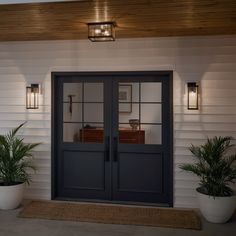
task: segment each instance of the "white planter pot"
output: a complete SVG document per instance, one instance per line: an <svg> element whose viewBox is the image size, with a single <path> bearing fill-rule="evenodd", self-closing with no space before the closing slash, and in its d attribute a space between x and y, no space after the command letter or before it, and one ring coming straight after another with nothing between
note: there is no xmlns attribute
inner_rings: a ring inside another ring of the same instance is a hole
<svg viewBox="0 0 236 236"><path fill-rule="evenodd" d="M23 183L19 184L10 186L0 186L0 209L4 210L8 210L17 208L20 204L23 198L24 188L25 183Z"/></svg>
<svg viewBox="0 0 236 236"><path fill-rule="evenodd" d="M234 212L236 207L236 195L228 197L215 197L200 193L197 189L197 193L200 210L205 219L210 222L215 223L224 223L226 222L230 219Z"/></svg>

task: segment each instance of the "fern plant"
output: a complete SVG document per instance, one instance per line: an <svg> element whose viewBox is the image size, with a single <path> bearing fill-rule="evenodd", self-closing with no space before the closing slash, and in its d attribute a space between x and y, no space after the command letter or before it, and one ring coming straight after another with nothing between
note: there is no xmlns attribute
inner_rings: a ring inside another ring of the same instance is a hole
<svg viewBox="0 0 236 236"><path fill-rule="evenodd" d="M219 137L215 137L211 139L208 138L206 143L204 145L198 146L191 145L189 149L194 156L197 161L193 164L186 164L180 165L180 168L186 171L191 172L198 176L200 179L200 188L198 188L198 191L204 194L210 195L214 197L225 196L232 196L233 192L232 188L228 185L236 180L236 169L233 165L234 161L236 161L236 154L228 155L228 151L234 146L231 142L233 138L228 136L224 137Z"/></svg>
<svg viewBox="0 0 236 236"><path fill-rule="evenodd" d="M23 139L17 138L16 134L25 123L22 124L5 135L0 135L0 185L8 186L13 185L20 183L25 182L29 184L31 178L27 170L31 169L35 170L35 168L32 164L32 151L35 147L39 145L39 143L29 144L24 144Z"/></svg>

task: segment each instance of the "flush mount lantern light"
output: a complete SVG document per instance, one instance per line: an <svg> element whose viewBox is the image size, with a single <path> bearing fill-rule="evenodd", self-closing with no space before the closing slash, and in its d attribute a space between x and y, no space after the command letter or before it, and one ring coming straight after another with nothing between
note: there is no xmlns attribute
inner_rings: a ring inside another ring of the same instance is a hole
<svg viewBox="0 0 236 236"><path fill-rule="evenodd" d="M188 110L198 110L199 108L198 101L199 87L197 83L195 82L190 82L188 83L187 84L188 92L187 96L188 96L187 106Z"/></svg>
<svg viewBox="0 0 236 236"><path fill-rule="evenodd" d="M97 22L95 23L88 23L88 38L93 42L100 42L115 41L115 22Z"/></svg>
<svg viewBox="0 0 236 236"><path fill-rule="evenodd" d="M39 84L31 84L31 86L27 86L26 89L26 108L29 109L38 109L39 107Z"/></svg>

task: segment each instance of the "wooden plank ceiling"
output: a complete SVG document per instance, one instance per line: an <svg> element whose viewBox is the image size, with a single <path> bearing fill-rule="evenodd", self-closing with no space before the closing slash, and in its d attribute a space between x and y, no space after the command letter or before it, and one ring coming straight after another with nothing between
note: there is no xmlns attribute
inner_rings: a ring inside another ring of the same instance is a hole
<svg viewBox="0 0 236 236"><path fill-rule="evenodd" d="M108 21L116 21L117 25L116 30L116 38L149 37L174 36L207 35L236 34L236 0L84 0L69 2L45 3L0 5L0 41L44 40L67 39L87 39L87 23L91 22Z"/></svg>

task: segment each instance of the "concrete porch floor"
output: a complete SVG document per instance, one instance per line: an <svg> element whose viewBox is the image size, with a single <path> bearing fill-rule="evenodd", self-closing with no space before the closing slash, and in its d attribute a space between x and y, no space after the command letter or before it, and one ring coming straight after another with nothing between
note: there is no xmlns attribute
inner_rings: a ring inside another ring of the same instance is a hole
<svg viewBox="0 0 236 236"><path fill-rule="evenodd" d="M236 235L236 215L226 224L213 224L209 223L202 219L202 231L192 230L176 229L168 228L150 227L127 225L113 225L109 224L87 223L82 222L60 221L49 220L29 219L18 218L17 215L21 208L16 210L6 211L0 210L0 236L44 236L48 235L53 236L100 236L156 236L158 235L163 236L174 235L181 236L185 235L198 236L217 236L228 235L226 236Z"/></svg>

